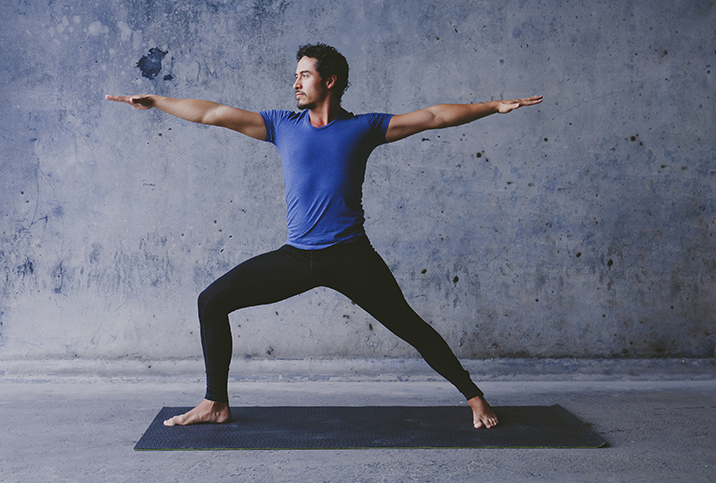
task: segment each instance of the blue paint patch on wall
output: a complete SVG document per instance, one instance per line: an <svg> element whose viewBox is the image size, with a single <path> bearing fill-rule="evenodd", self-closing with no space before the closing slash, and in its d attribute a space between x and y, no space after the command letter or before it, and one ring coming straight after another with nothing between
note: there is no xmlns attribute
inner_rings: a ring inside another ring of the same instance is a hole
<svg viewBox="0 0 716 483"><path fill-rule="evenodd" d="M141 58L137 63L137 67L141 70L143 78L153 79L157 77L161 71L162 67L162 61L169 51L163 51L157 47L149 49L149 53ZM163 80L170 80L172 76L165 76Z"/></svg>

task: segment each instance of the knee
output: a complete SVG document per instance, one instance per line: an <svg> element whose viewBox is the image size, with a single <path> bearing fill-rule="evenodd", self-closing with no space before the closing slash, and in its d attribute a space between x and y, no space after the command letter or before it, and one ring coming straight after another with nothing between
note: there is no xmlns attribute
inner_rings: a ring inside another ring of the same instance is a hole
<svg viewBox="0 0 716 483"><path fill-rule="evenodd" d="M200 293L198 297L198 305L199 309L200 309L205 306L210 296L209 292L208 294L208 289L206 289Z"/></svg>
<svg viewBox="0 0 716 483"><path fill-rule="evenodd" d="M209 287L199 294L197 303L198 307L199 317L200 321L203 321L204 315L209 307L212 299L213 293Z"/></svg>

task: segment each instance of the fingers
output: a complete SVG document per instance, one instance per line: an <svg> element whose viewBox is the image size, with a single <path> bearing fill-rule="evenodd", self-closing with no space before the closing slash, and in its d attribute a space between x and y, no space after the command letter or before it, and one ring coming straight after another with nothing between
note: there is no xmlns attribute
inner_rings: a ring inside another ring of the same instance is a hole
<svg viewBox="0 0 716 483"><path fill-rule="evenodd" d="M521 99L519 101L520 105L523 106L534 105L542 102L543 96L532 96L527 98Z"/></svg>
<svg viewBox="0 0 716 483"><path fill-rule="evenodd" d="M516 99L501 101L498 107L498 113L508 113L520 107L533 105L538 104L542 102L543 96L532 96L526 98L520 99Z"/></svg>
<svg viewBox="0 0 716 483"><path fill-rule="evenodd" d="M136 96L132 96L112 95L107 95L104 97L108 100L116 102L121 102L130 104L134 104L139 98Z"/></svg>
<svg viewBox="0 0 716 483"><path fill-rule="evenodd" d="M106 95L105 98L110 101L126 103L137 109L149 109L153 106L152 101L149 96L130 96L110 95Z"/></svg>

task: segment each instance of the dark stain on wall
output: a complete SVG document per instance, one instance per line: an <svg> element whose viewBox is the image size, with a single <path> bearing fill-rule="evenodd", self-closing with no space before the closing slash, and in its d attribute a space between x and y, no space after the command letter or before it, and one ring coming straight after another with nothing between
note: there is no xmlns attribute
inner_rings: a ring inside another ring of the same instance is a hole
<svg viewBox="0 0 716 483"><path fill-rule="evenodd" d="M34 264L32 260L26 257L24 263L17 267L17 273L23 277L34 274Z"/></svg>
<svg viewBox="0 0 716 483"><path fill-rule="evenodd" d="M149 49L149 53L141 58L137 63L137 67L141 70L143 76L149 79L154 79L161 72L162 66L162 61L168 52L169 51L163 51L157 47ZM170 76L164 76L167 81L166 77L172 77Z"/></svg>
<svg viewBox="0 0 716 483"><path fill-rule="evenodd" d="M57 266L53 272L54 279L55 283L54 286L54 292L61 295L64 281L65 273L65 269L63 266L63 262L60 262Z"/></svg>

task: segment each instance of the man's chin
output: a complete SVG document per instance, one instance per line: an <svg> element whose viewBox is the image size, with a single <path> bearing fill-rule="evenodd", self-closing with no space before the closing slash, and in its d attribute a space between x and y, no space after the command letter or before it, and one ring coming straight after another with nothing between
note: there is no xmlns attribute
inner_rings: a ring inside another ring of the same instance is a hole
<svg viewBox="0 0 716 483"><path fill-rule="evenodd" d="M300 110L312 109L313 105L309 103L303 103L299 101L297 103L297 108Z"/></svg>

